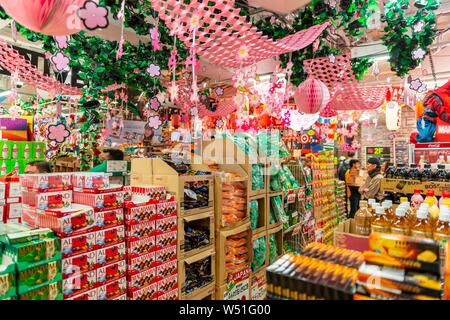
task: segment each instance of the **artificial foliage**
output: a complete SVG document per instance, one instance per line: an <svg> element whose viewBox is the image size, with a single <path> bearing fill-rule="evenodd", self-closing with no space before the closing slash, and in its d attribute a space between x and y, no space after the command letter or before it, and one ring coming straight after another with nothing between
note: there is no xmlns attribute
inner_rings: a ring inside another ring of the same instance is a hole
<svg viewBox="0 0 450 320"><path fill-rule="evenodd" d="M435 39L437 34L436 25L436 15L434 11L438 9L439 5L439 0L419 0L415 1L415 13L412 15L406 15L407 10L412 9L408 0L399 0L395 1L388 1L385 5L385 13L381 16L381 20L387 24L384 29L385 33L382 38L383 44L387 47L389 54L389 61L391 66L391 70L401 77L407 75L409 71L418 67L425 57L430 51L428 47L432 44ZM423 50L424 55L414 55L415 50Z"/></svg>
<svg viewBox="0 0 450 320"><path fill-rule="evenodd" d="M262 19L254 21L254 24L266 35L275 39L279 39L321 23L328 21L337 29L344 30L347 37L357 40L363 35L368 26L368 21L371 16L378 8L376 0L362 0L350 1L346 0L336 1L313 0L310 5L295 13L294 21L290 27L284 26L281 21L274 21L272 17L266 17ZM332 53L335 55L343 53L345 48L333 48L326 40L326 33L320 41L317 51L313 51L313 46L309 46L291 54L284 54L280 58L284 67L291 58L293 63L293 74L290 81L297 86L307 78L308 70L303 70L303 62L306 60L326 56ZM373 63L370 59L364 58L356 58L351 61L353 71L357 79L361 79L366 74Z"/></svg>

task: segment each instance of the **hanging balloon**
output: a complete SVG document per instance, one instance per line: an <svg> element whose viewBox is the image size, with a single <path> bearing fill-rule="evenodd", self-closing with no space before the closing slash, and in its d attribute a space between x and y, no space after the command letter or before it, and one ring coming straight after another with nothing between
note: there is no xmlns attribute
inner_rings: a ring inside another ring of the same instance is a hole
<svg viewBox="0 0 450 320"><path fill-rule="evenodd" d="M401 109L398 103L394 101L393 101L386 103L386 126L388 130L393 131L398 130L400 127L400 122Z"/></svg>
<svg viewBox="0 0 450 320"><path fill-rule="evenodd" d="M31 30L37 32L47 35L56 36L63 36L73 34L78 32L83 28L83 24L78 15L78 11L84 4L87 0L4 0L0 0L0 5L10 17L22 25Z"/></svg>
<svg viewBox="0 0 450 320"><path fill-rule="evenodd" d="M320 112L327 104L330 100L330 94L328 89L324 83L318 80L314 79L308 79L299 85L294 95L295 101L298 106L299 110L303 112L309 114L314 114Z"/></svg>

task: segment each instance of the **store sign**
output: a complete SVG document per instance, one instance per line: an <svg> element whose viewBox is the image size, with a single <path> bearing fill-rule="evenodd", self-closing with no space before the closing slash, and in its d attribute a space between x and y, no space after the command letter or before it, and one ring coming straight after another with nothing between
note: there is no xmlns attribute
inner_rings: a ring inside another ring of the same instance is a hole
<svg viewBox="0 0 450 320"><path fill-rule="evenodd" d="M380 158L381 161L390 161L391 159L391 147L366 147L366 161L371 157L375 157Z"/></svg>

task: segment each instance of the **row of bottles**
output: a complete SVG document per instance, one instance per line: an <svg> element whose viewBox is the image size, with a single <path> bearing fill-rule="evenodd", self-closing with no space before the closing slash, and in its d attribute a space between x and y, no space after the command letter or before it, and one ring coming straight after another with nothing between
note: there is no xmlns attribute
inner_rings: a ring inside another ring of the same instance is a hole
<svg viewBox="0 0 450 320"><path fill-rule="evenodd" d="M432 169L430 164L425 164L421 170L417 164L410 164L409 168L404 164L398 164L397 167L391 166L387 169L385 174L386 178L396 179L411 180L419 180L423 182L435 181L438 182L450 182L450 170L446 170L446 164L438 164L436 169Z"/></svg>
<svg viewBox="0 0 450 320"><path fill-rule="evenodd" d="M19 154L19 151L16 143L15 145L15 142L12 148L11 159L17 159ZM3 144L2 155L2 159L7 159L9 156L9 151L8 147L6 143ZM30 149L28 143L25 146L23 150L23 159L29 159L30 157ZM41 148L39 144L36 144L36 149L35 154L36 152L37 157L41 157Z"/></svg>
<svg viewBox="0 0 450 320"><path fill-rule="evenodd" d="M445 199L439 209L437 205L437 199L428 198L416 209L411 207L406 198L402 198L402 201L394 212L391 200L383 201L381 205L372 199L360 202L360 208L355 216L356 233L362 235L368 235L372 232L390 233L407 235L419 237L433 238L440 241L450 241L450 199Z"/></svg>

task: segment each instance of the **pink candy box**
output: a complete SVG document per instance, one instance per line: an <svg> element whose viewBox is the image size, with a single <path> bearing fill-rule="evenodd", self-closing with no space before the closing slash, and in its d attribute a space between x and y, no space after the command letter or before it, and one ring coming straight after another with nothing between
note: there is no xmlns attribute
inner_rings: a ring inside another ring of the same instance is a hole
<svg viewBox="0 0 450 320"><path fill-rule="evenodd" d="M57 210L71 207L72 201L72 191L47 192L29 191L22 191L22 203L42 210Z"/></svg>
<svg viewBox="0 0 450 320"><path fill-rule="evenodd" d="M109 176L104 173L96 173L81 172L77 173L72 173L72 185L77 188L87 188L85 189L94 188L99 188L97 189L108 188L110 185L109 180Z"/></svg>
<svg viewBox="0 0 450 320"><path fill-rule="evenodd" d="M26 174L20 175L20 182L21 186L29 190L40 191L38 192L55 191L68 190L72 189L71 178L71 173L49 173L47 174Z"/></svg>

